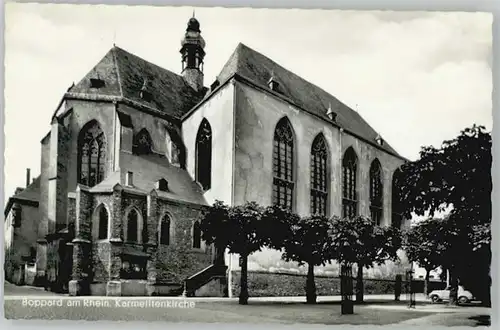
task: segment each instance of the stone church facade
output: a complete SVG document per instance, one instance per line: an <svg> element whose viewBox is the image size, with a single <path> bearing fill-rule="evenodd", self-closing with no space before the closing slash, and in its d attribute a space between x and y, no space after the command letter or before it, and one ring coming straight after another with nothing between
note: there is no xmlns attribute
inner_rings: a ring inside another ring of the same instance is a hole
<svg viewBox="0 0 500 330"><path fill-rule="evenodd" d="M370 216L381 224L402 226L402 219L393 195L399 167L405 160L354 111L333 96L282 67L274 61L242 44L238 46L209 88L203 86L204 43L199 23L193 16L189 21L181 47L182 72L180 76L115 46L103 58L82 80L67 90L52 118L51 129L41 141L41 170L36 189L37 196L36 211L30 220L36 223L36 238L31 243L36 253L36 282L55 291L68 292L73 295L228 295L224 253L204 244L198 222L203 209L218 199L232 206L253 200L263 205L280 204L302 215L314 213L349 216L357 214Z"/></svg>

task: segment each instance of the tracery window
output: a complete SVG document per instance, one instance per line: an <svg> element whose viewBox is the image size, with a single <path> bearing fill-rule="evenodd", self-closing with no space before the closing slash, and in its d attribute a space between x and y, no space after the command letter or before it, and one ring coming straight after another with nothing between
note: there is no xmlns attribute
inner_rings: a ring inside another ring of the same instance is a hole
<svg viewBox="0 0 500 330"><path fill-rule="evenodd" d="M354 150L351 146L345 153L343 158L342 165L342 192L343 196L342 205L342 216L351 218L357 216L357 206L358 202L357 197L357 157Z"/></svg>
<svg viewBox="0 0 500 330"><path fill-rule="evenodd" d="M104 239L108 238L109 217L106 209L102 203L99 207L98 212L98 239Z"/></svg>
<svg viewBox="0 0 500 330"><path fill-rule="evenodd" d="M372 163L370 167L370 208L371 218L377 225L381 224L383 212L383 195L382 172L381 165L377 158Z"/></svg>
<svg viewBox="0 0 500 330"><path fill-rule="evenodd" d="M152 152L152 140L150 134L145 128L138 132L134 138L133 145L133 153L138 155L151 154Z"/></svg>
<svg viewBox="0 0 500 330"><path fill-rule="evenodd" d="M105 171L106 149L106 144L104 134L96 121L91 121L83 128L79 136L78 155L78 182L91 187L99 183L104 179Z"/></svg>
<svg viewBox="0 0 500 330"><path fill-rule="evenodd" d="M211 185L211 177L212 155L212 131L211 127L209 123L206 119L203 119L198 130L196 141L196 179L202 186L204 190L210 189Z"/></svg>
<svg viewBox="0 0 500 330"><path fill-rule="evenodd" d="M193 226L193 248L197 248L197 249L201 248L201 230L200 225L198 221L196 221Z"/></svg>
<svg viewBox="0 0 500 330"><path fill-rule="evenodd" d="M401 180L401 172L398 168L393 174L392 185L392 218L391 225L399 229L401 226L403 221L403 217L402 215L403 211L402 207L400 190Z"/></svg>
<svg viewBox="0 0 500 330"><path fill-rule="evenodd" d="M294 184L294 139L292 129L288 119L283 118L277 124L274 135L273 154L273 194L272 196L273 204L281 206L285 208L292 209L293 204Z"/></svg>
<svg viewBox="0 0 500 330"><path fill-rule="evenodd" d="M327 162L328 154L326 142L323 135L320 134L314 139L311 150L311 170L310 168L311 180L310 205L311 213L314 214L326 215L327 211L328 190L327 171Z"/></svg>
<svg viewBox="0 0 500 330"><path fill-rule="evenodd" d="M160 225L160 244L165 245L169 245L170 243L170 229L171 223L170 219L168 215L165 215L162 219Z"/></svg>
<svg viewBox="0 0 500 330"><path fill-rule="evenodd" d="M132 209L129 213L127 219L127 235L126 237L128 242L138 242L140 237L139 232L140 229L139 224L139 216L136 210Z"/></svg>

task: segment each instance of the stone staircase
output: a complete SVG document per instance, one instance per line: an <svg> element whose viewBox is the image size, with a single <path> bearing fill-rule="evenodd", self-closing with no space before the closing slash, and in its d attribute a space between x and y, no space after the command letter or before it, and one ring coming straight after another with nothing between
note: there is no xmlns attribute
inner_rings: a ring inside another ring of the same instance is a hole
<svg viewBox="0 0 500 330"><path fill-rule="evenodd" d="M205 296L215 296L222 297L227 296L227 278L226 276L227 266L223 265L217 265L213 264L184 280L184 290L183 295L184 297Z"/></svg>

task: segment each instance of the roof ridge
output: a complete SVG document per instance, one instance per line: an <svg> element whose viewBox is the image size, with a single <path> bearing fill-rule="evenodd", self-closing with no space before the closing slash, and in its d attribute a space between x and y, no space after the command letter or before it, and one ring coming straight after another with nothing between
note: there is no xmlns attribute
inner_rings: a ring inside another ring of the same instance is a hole
<svg viewBox="0 0 500 330"><path fill-rule="evenodd" d="M362 115L337 97L323 88L280 64L266 55L240 42L231 56L222 69L220 75L225 80L234 75L235 73L250 80L254 80L258 85L267 87L267 75L273 71L278 81L283 80L280 94L289 98L297 105L322 117L328 119L326 113L330 103L333 111L338 114L337 121L341 126L369 142L375 144L375 139L378 133L367 121ZM386 141L381 148L400 157L403 157Z"/></svg>
<svg viewBox="0 0 500 330"><path fill-rule="evenodd" d="M111 51L112 52L113 60L113 64L115 68L118 82L119 89L121 97L123 97L124 96L123 91L122 83L119 66L117 62L118 61L117 57L116 50L118 47L115 45L114 45Z"/></svg>
<svg viewBox="0 0 500 330"><path fill-rule="evenodd" d="M240 42L238 46L238 47L241 46L246 48L254 52L270 61L277 66L303 81L315 87L316 88L332 97L344 105L348 107L351 111L355 111L337 97L318 85L306 79L292 70L285 67L279 63L263 53ZM316 94L315 92L315 96L317 96Z"/></svg>
<svg viewBox="0 0 500 330"><path fill-rule="evenodd" d="M183 79L183 76L177 73L163 67L148 60L147 60L140 56L124 49L120 47L116 46L114 46L114 49L121 51L142 61L149 65L150 65L162 70L167 71L172 74L173 74L179 78Z"/></svg>

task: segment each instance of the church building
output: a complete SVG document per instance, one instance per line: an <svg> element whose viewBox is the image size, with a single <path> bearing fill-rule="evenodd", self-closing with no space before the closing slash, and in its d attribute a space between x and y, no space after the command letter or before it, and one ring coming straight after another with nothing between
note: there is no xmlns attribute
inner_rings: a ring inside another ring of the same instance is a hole
<svg viewBox="0 0 500 330"><path fill-rule="evenodd" d="M402 226L401 212L393 191L398 182L398 169L405 161L359 114L327 92L286 69L264 55L240 43L213 82L204 82L205 44L197 18L189 20L180 50L181 74L169 71L115 46L94 67L83 79L67 90L52 117L50 130L41 140L41 175L23 191L32 197L32 203L21 198L22 191L10 198L5 214L8 221L9 243L15 245L25 222L34 233L24 244L23 256L12 262L11 272L24 267L23 260L31 260L36 270L35 283L57 292L67 292L71 295L169 295L224 296L228 294L228 268L224 251L217 251L202 241L199 220L204 208L218 199L232 206L254 201L262 205L280 204L301 215L317 213L342 216L365 215L384 225Z"/></svg>

